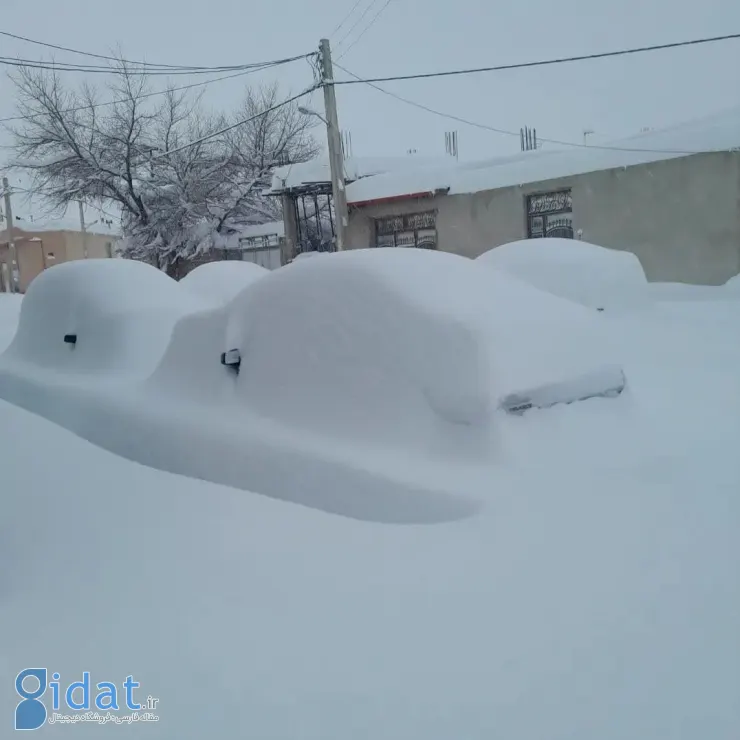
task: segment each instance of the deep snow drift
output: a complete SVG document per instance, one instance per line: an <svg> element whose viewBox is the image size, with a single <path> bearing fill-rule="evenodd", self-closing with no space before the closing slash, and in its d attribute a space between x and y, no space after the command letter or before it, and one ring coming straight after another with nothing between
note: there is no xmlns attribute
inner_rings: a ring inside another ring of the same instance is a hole
<svg viewBox="0 0 740 740"><path fill-rule="evenodd" d="M584 242L570 239L548 238L544 239L526 239L495 247L476 258L476 262L501 270L542 290L594 309L604 309L644 307L648 298L646 277L638 258L630 252L608 249Z"/></svg>
<svg viewBox="0 0 740 740"><path fill-rule="evenodd" d="M23 296L18 294L14 294L0 293L0 354L4 351L11 342L16 333L21 307Z"/></svg>
<svg viewBox="0 0 740 740"><path fill-rule="evenodd" d="M270 273L251 284L227 306L194 313L186 300L177 324L148 313L149 331L157 333L155 370L150 342L143 343L144 360L111 359L100 344L96 368L117 365L152 369L117 384L115 394L92 376L86 354L77 363L81 373L62 375L56 369L74 366L73 358L62 366L57 357L75 357L85 337L81 328L77 347L65 346L60 339L67 327L32 329L42 318L38 306L64 306L56 288L75 270L57 271L56 282L46 280L24 303L19 336L29 336L41 358L47 342L55 363L37 363L13 350L0 359L1 396L50 419L111 451L156 468L257 491L336 513L380 521L427 523L469 516L480 508L487 495L487 467L495 462L502 446L496 438L498 400L505 395L555 381L568 381L598 369L610 356L608 334L601 316L453 255L419 250L374 249L347 252L300 262ZM460 488L458 467L479 464L478 477ZM221 354L234 349L242 356L239 372L220 363ZM166 278L155 272L150 287L144 279L135 291L142 297ZM126 348L137 353L134 331ZM43 301L45 284L54 288Z"/></svg>
<svg viewBox="0 0 740 740"><path fill-rule="evenodd" d="M679 283L649 283L649 289L652 299L660 301L711 301L740 300L740 275L727 281L723 286L696 285Z"/></svg>
<svg viewBox="0 0 740 740"><path fill-rule="evenodd" d="M269 270L259 265L250 262L233 260L226 260L203 264L197 267L189 273L180 281L181 285L192 291L200 297L210 301L217 305L222 305L227 303L243 290L257 280L269 274Z"/></svg>
<svg viewBox="0 0 740 740"><path fill-rule="evenodd" d="M3 559L0 621L6 634L0 661L6 687L21 669L39 664L60 672L67 684L89 669L94 680L122 681L133 673L142 693L159 698L158 722L124 727L126 737L166 740L248 737L270 740L513 738L517 740L626 740L650 738L736 740L740 726L740 543L740 470L737 465L740 413L738 303L668 305L655 311L607 320L630 375L629 395L614 401L591 401L507 419L501 434L508 454L487 472L487 507L471 519L431 527L391 526L359 522L133 465L13 406L0 402L0 547ZM96 740L109 730L83 722L59 734ZM11 687L0 693L0 711L9 727L17 699ZM466 489L473 474L457 466L457 486ZM190 446L190 456L204 458L214 451L203 444ZM343 496L343 481L335 481L331 493ZM280 463L293 468L294 455L285 453Z"/></svg>
<svg viewBox="0 0 740 740"><path fill-rule="evenodd" d="M418 458L424 476L453 478L458 491L483 490L486 505L467 519L430 526L392 526L350 519L132 464L0 400L0 549L3 559L0 620L5 634L0 663L6 688L21 669L42 664L68 684L90 670L94 681L121 681L132 673L145 695L159 698L157 723L136 723L122 730L128 737L184 740L249 736L265 740L512 738L523 740L737 739L740 728L740 542L740 467L736 464L740 424L738 301L686 301L628 314L594 315L622 359L631 382L619 400L595 400L498 420L496 464L479 473L478 467ZM159 370L183 388L169 391L180 416L167 415L142 444L156 454L191 425L203 434L182 447L183 458L232 471L207 438L226 424L219 397L182 406L206 371L185 361L212 356L227 308L182 317ZM288 498L312 487L339 501L351 495L354 479L306 472L306 456L319 466L325 448L348 450L352 442L302 435L277 456ZM142 417L166 399L153 374L140 395L108 390L118 418ZM536 310L529 317L512 314L509 352L526 361L538 339ZM0 334L10 334L19 300L0 296ZM17 698L11 688L0 692L0 709L8 738ZM80 723L59 733L96 740L106 732L95 723ZM380 462L368 445L355 445L354 455L370 470ZM235 438L235 448L254 465L266 457ZM255 443L274 432L269 423L252 416ZM589 311L569 305L562 326ZM409 468L384 458L389 478ZM299 441L314 440L314 453L295 454ZM543 334L558 329L553 316ZM463 299L452 313L462 319Z"/></svg>
<svg viewBox="0 0 740 740"><path fill-rule="evenodd" d="M93 383L105 378L144 378L153 371L164 353L177 320L188 313L204 309L207 304L183 290L177 283L162 272L146 264L130 260L89 259L59 264L43 272L32 282L23 301L17 333L2 358L4 366L18 365L18 373L32 374L45 371L66 376L71 380L88 375L84 383ZM65 343L65 337L75 337L76 344Z"/></svg>

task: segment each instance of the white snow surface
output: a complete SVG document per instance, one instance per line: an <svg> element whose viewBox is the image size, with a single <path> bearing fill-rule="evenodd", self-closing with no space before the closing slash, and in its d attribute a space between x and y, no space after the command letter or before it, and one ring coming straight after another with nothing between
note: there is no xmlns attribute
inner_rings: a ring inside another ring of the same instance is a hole
<svg viewBox="0 0 740 740"><path fill-rule="evenodd" d="M740 471L737 460L740 419L738 320L740 305L732 300L663 304L640 313L603 317L603 329L622 354L630 385L623 397L558 407L502 420L499 436L506 453L486 473L485 504L475 517L434 526L393 526L327 515L315 510L134 465L0 400L0 545L4 561L0 622L7 634L0 661L6 687L21 669L39 664L60 672L65 685L90 670L94 682L136 676L141 694L159 697L158 721L125 727L126 737L183 740L251 736L265 740L512 738L523 740L737 739L740 728L740 542ZM454 466L459 490L479 486L475 467ZM100 726L81 722L65 732L73 738L100 738ZM10 719L17 701L12 690L0 692L0 713ZM0 328L12 321L14 300L0 298ZM189 456L205 459L214 452L193 437ZM337 498L351 494L343 479L330 484ZM214 321L217 311L181 321ZM295 456L284 454L283 467L295 468ZM294 275L324 260L291 267ZM534 337L522 333L517 342L526 347ZM441 308L454 303L442 290ZM177 434L177 421L161 433ZM432 459L414 463L438 469ZM357 456L372 453L358 444Z"/></svg>
<svg viewBox="0 0 740 740"><path fill-rule="evenodd" d="M11 342L14 336L16 331L21 308L23 296L19 294L8 294L0 291L0 353L4 351Z"/></svg>
<svg viewBox="0 0 740 740"><path fill-rule="evenodd" d="M238 260L222 260L208 263L198 266L189 273L180 281L181 285L192 291L204 300L212 301L216 305L221 305L229 302L239 293L254 282L270 273L267 269L254 263Z"/></svg>
<svg viewBox="0 0 740 740"><path fill-rule="evenodd" d="M344 160L345 180L350 182L374 175L414 171L430 167L441 167L448 160L443 158L409 157L386 157L382 158L350 157ZM320 183L331 183L329 160L325 157L306 162L287 165L275 169L270 192L275 195L291 188Z"/></svg>
<svg viewBox="0 0 740 740"><path fill-rule="evenodd" d="M643 307L648 300L647 280L639 259L631 252L609 249L578 240L555 238L541 239L526 239L502 245L489 250L476 258L476 263L505 272L542 290L594 309L602 308L606 309Z"/></svg>
<svg viewBox="0 0 740 740"><path fill-rule="evenodd" d="M464 194L543 181L602 170L626 167L712 151L728 152L740 148L740 106L727 111L669 128L611 142L603 147L580 147L536 150L482 161L446 164L438 167L421 167L409 170L391 171L364 178L348 185L346 191L348 204L424 192L431 193L438 189L448 189L450 194Z"/></svg>
<svg viewBox="0 0 740 740"><path fill-rule="evenodd" d="M326 252L322 252L315 250L311 250L299 253L294 257L292 261L305 258L323 254L326 254Z"/></svg>
<svg viewBox="0 0 740 740"><path fill-rule="evenodd" d="M55 274L72 276L65 294L63 282L45 280L25 299L18 339L0 359L0 395L44 416L107 449L152 467L252 490L332 512L377 521L427 522L471 516L485 496L487 470L501 450L496 431L498 398L546 383L571 380L615 361L601 315L542 292L455 255L423 250L351 250L268 273L219 309L192 311L184 288L139 262L135 269L147 279L126 281L126 290L146 304L148 291L156 292L162 313L139 310L129 318L116 310L95 311L98 322L77 325L78 345L63 345L65 302L83 282L73 263ZM478 482L460 491L458 467L480 465ZM242 359L239 374L220 364L221 352L238 349ZM178 321L166 305L170 300L181 308ZM57 324L46 325L49 310L59 316ZM116 294L98 282L101 297ZM112 314L116 320L108 332L104 319ZM194 445L205 454L192 455Z"/></svg>

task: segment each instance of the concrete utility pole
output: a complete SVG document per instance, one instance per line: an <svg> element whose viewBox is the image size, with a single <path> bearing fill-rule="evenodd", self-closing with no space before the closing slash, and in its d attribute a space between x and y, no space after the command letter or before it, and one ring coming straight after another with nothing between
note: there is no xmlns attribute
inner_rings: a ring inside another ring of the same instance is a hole
<svg viewBox="0 0 740 740"><path fill-rule="evenodd" d="M15 270L18 266L17 257L13 233L13 218L11 202L11 193L9 183L7 177L3 177L2 181L4 196L6 223L9 252L8 277L6 291L7 293L15 293Z"/></svg>
<svg viewBox="0 0 740 740"><path fill-rule="evenodd" d="M83 201L78 201L79 206L79 210L80 224L82 236L83 246L83 255L86 260L88 256L87 234L85 221L84 216L84 212Z"/></svg>
<svg viewBox="0 0 740 740"><path fill-rule="evenodd" d="M329 39L322 39L320 43L320 57L327 127L328 149L337 229L336 234L336 246L338 251L344 250L346 245L345 236L348 223L348 212L345 188L344 167L341 136L338 119L330 44Z"/></svg>

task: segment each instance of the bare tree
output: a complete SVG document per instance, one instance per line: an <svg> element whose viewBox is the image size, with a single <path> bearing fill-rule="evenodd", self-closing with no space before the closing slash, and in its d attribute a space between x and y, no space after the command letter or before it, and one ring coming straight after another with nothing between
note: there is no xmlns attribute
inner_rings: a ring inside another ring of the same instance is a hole
<svg viewBox="0 0 740 740"><path fill-rule="evenodd" d="M261 195L276 164L305 161L316 155L318 150L310 132L312 120L298 111L296 102L281 106L277 85L247 91L240 109L228 115L206 115L198 98L171 90L162 96L150 95L146 78L122 61L111 72L113 81L107 87L113 102L102 104L95 89L84 84L78 91L65 88L56 73L23 67L15 78L23 123L12 129L15 140L16 166L33 174L34 190L49 198L53 206L64 207L76 200L117 204L122 211L123 255L149 261L163 269L171 270L178 261L227 244L229 237L245 225L277 218L276 204Z"/></svg>

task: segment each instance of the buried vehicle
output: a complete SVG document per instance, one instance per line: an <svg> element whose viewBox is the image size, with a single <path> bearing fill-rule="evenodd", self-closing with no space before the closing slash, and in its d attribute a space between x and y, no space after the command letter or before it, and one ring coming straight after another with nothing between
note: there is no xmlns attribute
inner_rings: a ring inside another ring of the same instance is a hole
<svg viewBox="0 0 740 740"><path fill-rule="evenodd" d="M606 248L578 240L558 238L536 238L511 242L491 249L476 258L476 263L502 271L539 289L590 308L600 310L642 308L648 303L648 283L640 261L630 252Z"/></svg>

